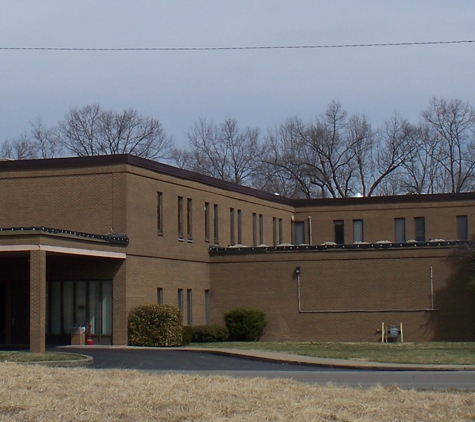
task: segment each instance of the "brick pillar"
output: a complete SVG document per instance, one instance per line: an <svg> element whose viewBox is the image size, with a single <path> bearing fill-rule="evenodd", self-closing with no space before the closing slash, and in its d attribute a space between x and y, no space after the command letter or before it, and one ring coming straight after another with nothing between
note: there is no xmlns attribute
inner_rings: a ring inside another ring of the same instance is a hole
<svg viewBox="0 0 475 422"><path fill-rule="evenodd" d="M113 330L112 341L114 345L126 345L128 341L127 332L127 317L128 319L126 301L126 262L124 259L113 279Z"/></svg>
<svg viewBox="0 0 475 422"><path fill-rule="evenodd" d="M46 255L45 251L37 250L30 251L30 352L45 353L45 325L46 303Z"/></svg>

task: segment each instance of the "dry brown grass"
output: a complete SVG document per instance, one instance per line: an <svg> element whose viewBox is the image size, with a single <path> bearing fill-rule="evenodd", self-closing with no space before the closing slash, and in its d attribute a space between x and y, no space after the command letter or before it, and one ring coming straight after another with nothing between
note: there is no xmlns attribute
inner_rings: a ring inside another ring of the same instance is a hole
<svg viewBox="0 0 475 422"><path fill-rule="evenodd" d="M219 376L207 377L203 376L147 373L130 371L99 371L78 368L70 369L35 366L24 366L12 363L2 363L0 367L0 421L290 421L432 421L475 420L475 392L424 392L401 390L395 387L387 388L358 389L330 386L305 385L290 380L240 379Z"/></svg>

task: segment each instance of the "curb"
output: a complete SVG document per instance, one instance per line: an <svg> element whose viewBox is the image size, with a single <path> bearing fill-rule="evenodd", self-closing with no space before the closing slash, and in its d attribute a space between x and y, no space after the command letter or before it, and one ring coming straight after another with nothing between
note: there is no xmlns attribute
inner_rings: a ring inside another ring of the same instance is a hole
<svg viewBox="0 0 475 422"><path fill-rule="evenodd" d="M11 362L14 363L26 365L39 365L51 367L79 367L91 365L94 362L93 357L86 355L82 354L62 352L57 353L62 353L70 355L81 356L81 359L74 360L54 361L42 361L20 362Z"/></svg>
<svg viewBox="0 0 475 422"><path fill-rule="evenodd" d="M299 355L292 355L281 353L233 350L225 349L207 349L183 348L182 351L195 352L205 352L225 356L230 356L272 362L278 362L286 364L294 364L335 368L343 368L359 370L399 371L475 371L475 365L444 365L422 364L409 364L387 363L374 362L368 361L321 358L317 358Z"/></svg>

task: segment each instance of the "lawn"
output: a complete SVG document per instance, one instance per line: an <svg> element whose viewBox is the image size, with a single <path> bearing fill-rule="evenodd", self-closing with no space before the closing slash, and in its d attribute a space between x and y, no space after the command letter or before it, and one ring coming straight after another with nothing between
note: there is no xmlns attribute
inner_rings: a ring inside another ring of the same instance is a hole
<svg viewBox="0 0 475 422"><path fill-rule="evenodd" d="M227 342L223 343L194 343L190 347L221 348L266 351L336 359L354 359L378 362L424 364L446 364L475 365L475 342L435 342L407 343L324 343L299 342Z"/></svg>
<svg viewBox="0 0 475 422"><path fill-rule="evenodd" d="M71 361L84 359L83 356L71 353L50 352L42 353L31 353L28 351L0 351L0 362L12 362L23 363L46 362L44 361L52 362Z"/></svg>
<svg viewBox="0 0 475 422"><path fill-rule="evenodd" d="M115 370L111 371L76 368L54 368L35 365L21 365L10 363L0 363L0 421L211 421L401 421L466 421L475 419L475 393L467 391L420 391L402 390L394 386L388 387L379 386L369 389L304 384L289 380L255 378L251 379L240 379L222 376L206 376Z"/></svg>

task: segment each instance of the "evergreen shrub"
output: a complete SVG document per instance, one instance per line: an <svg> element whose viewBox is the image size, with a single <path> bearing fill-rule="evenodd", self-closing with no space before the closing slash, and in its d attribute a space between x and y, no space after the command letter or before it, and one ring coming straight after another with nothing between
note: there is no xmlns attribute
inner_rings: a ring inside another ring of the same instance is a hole
<svg viewBox="0 0 475 422"><path fill-rule="evenodd" d="M192 327L192 342L197 343L219 342L223 342L227 340L229 335L228 329L224 326L212 325L204 325L200 326L196 326Z"/></svg>
<svg viewBox="0 0 475 422"><path fill-rule="evenodd" d="M183 342L183 337L182 316L180 310L175 307L167 305L150 304L137 306L132 309L129 314L128 325L128 336L130 345L156 347L168 347L181 346Z"/></svg>
<svg viewBox="0 0 475 422"><path fill-rule="evenodd" d="M265 317L265 313L261 309L247 308L235 308L225 313L224 318L226 326L229 332L229 340L234 341L258 341L262 335L267 324Z"/></svg>
<svg viewBox="0 0 475 422"><path fill-rule="evenodd" d="M182 345L187 345L191 343L192 341L192 336L193 328L190 326L183 326L183 338Z"/></svg>

